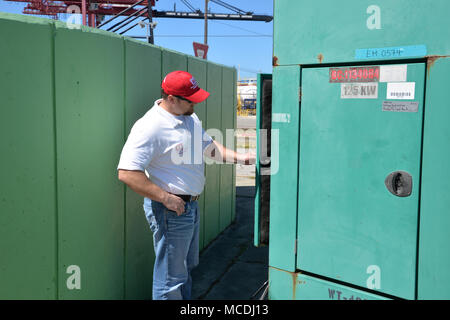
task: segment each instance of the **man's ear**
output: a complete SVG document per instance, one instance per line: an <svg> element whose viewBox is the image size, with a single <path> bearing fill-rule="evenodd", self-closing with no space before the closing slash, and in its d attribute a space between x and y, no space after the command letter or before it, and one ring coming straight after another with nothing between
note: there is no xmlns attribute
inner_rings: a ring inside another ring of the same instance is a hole
<svg viewBox="0 0 450 320"><path fill-rule="evenodd" d="M168 95L167 100L172 104L176 102L176 98L172 95Z"/></svg>

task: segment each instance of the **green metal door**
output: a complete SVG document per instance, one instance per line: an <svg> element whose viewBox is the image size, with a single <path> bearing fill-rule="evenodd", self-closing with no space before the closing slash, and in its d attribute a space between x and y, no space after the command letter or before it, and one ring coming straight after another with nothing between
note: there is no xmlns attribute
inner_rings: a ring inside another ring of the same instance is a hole
<svg viewBox="0 0 450 320"><path fill-rule="evenodd" d="M375 290L394 296L411 299L415 299L417 241L423 110L425 71L425 64L417 62L403 65L370 65L303 68L301 72L301 100L298 221L297 269L361 287ZM412 178L412 187L409 195L399 193L406 188L408 173Z"/></svg>

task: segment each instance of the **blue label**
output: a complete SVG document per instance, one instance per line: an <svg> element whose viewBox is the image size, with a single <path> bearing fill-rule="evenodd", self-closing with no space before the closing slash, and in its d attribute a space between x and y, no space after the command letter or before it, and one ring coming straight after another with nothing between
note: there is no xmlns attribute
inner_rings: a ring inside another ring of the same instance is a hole
<svg viewBox="0 0 450 320"><path fill-rule="evenodd" d="M425 45L416 45L414 46L405 46L391 47L379 48L357 49L355 51L355 59L383 59L396 58L411 57L424 56L428 53Z"/></svg>

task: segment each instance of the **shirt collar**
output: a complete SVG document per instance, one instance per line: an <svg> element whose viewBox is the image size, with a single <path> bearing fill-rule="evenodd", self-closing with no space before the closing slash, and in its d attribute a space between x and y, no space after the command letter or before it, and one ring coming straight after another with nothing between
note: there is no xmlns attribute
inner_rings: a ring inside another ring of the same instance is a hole
<svg viewBox="0 0 450 320"><path fill-rule="evenodd" d="M172 124L174 128L178 125L179 125L183 124L185 116L176 116L167 111L162 107L160 105L162 99L157 99L159 100L156 100L154 105L157 109L160 115L161 115L166 119Z"/></svg>

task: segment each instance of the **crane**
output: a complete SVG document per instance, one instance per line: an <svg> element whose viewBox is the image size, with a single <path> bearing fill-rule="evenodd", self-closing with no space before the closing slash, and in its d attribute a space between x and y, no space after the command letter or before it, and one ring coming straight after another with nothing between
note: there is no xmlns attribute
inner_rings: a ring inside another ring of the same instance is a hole
<svg viewBox="0 0 450 320"><path fill-rule="evenodd" d="M23 10L23 14L42 15L47 15L54 19L58 19L58 14L71 13L81 13L83 25L99 28L121 16L128 16L125 19L109 27L106 31L116 32L123 34L132 29L145 20L149 20L152 25L152 18L170 18L216 20L255 21L260 21L269 22L273 20L273 16L263 15L257 15L250 11L245 11L220 0L208 0L234 12L232 13L215 13L207 12L206 16L200 9L196 9L188 0L180 0L190 11L171 11L159 11L153 9L156 0L71 0L67 1L61 0L56 1L50 0L7 0L5 1L23 2L28 4ZM142 20L125 29L123 29L140 17ZM151 28L151 40L148 41L153 43L153 28ZM74 12L72 8L79 8L79 12ZM104 20L106 16L112 16L109 20Z"/></svg>

